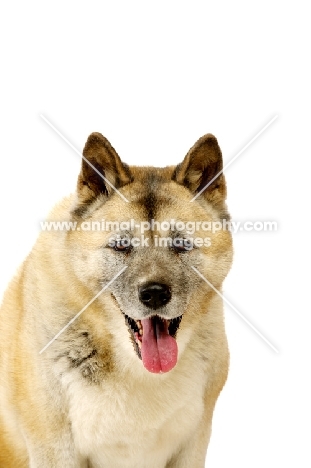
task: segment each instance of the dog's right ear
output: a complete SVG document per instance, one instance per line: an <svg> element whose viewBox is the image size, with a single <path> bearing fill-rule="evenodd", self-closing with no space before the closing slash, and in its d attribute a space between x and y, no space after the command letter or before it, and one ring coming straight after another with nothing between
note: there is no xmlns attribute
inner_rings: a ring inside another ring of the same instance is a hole
<svg viewBox="0 0 311 468"><path fill-rule="evenodd" d="M131 174L127 165L123 163L115 150L107 139L102 134L95 132L89 136L83 151L83 157L81 171L78 178L77 188L78 204L73 213L78 216L83 215L89 206L100 196L103 201L107 199L118 189L131 182L132 178Z"/></svg>

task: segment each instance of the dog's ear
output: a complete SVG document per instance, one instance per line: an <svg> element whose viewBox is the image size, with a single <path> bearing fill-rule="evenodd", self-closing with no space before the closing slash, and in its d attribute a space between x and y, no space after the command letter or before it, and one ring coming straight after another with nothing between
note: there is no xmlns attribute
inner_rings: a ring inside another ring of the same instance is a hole
<svg viewBox="0 0 311 468"><path fill-rule="evenodd" d="M76 215L83 214L89 205L100 196L103 200L110 197L116 189L118 189L131 182L132 178L131 174L127 165L123 163L115 150L104 136L100 133L94 132L88 138L83 151L82 167L78 179L77 187L78 205L74 212Z"/></svg>
<svg viewBox="0 0 311 468"><path fill-rule="evenodd" d="M203 190L200 196L204 198L217 209L222 211L227 209L225 208L226 188L225 179L222 172L223 167L222 156L217 140L212 134L206 134L198 140L195 144L189 151L182 163L177 166L173 175L173 180L186 187L195 195L199 193Z"/></svg>

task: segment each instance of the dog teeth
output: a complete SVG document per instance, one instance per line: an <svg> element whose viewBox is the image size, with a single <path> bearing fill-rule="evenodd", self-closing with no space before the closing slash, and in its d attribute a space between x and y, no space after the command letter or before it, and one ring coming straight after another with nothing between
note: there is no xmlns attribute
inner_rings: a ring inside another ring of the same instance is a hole
<svg viewBox="0 0 311 468"><path fill-rule="evenodd" d="M142 345L142 343L138 340L136 340L136 342L138 345L139 349L141 349Z"/></svg>
<svg viewBox="0 0 311 468"><path fill-rule="evenodd" d="M143 334L143 328L140 320L137 320L136 323L139 331L139 335L142 336Z"/></svg>

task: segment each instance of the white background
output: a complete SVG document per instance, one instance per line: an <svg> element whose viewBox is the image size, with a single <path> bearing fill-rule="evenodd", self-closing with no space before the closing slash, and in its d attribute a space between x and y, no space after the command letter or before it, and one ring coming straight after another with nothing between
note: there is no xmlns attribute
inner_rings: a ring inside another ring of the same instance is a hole
<svg viewBox="0 0 311 468"><path fill-rule="evenodd" d="M229 209L235 220L277 220L280 226L275 233L240 233L234 236L235 252L234 265L224 285L224 294L280 351L276 355L229 307L225 308L227 330L231 353L231 369L229 379L217 405L207 463L208 468L238 467L243 468L294 466L301 468L310 466L310 299L309 201L310 119L310 27L306 2L206 2L69 1L40 2L28 1L3 4L0 23L1 47L1 239L1 294L19 264L30 249L39 231L39 223L56 201L74 189L80 165L79 157L38 117L41 112L81 151L89 132L100 131L108 138L124 160L130 164L163 165L178 163L197 139L207 131L215 134L222 148L225 164L276 114L280 117L226 170Z"/></svg>

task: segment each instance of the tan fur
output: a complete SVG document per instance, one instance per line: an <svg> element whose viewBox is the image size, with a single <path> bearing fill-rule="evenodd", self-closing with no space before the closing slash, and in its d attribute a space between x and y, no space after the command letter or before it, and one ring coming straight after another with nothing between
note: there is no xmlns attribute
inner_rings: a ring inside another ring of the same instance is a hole
<svg viewBox="0 0 311 468"><path fill-rule="evenodd" d="M166 248L142 247L127 253L116 252L106 246L112 232L95 231L89 232L81 230L42 232L35 246L5 293L0 315L0 468L203 468L210 432L214 406L227 377L228 353L221 298L190 269L193 264L219 291L231 264L232 253L231 236L226 229L213 233L197 230L194 236L211 237L211 244L180 255ZM98 174L83 161L76 193L60 202L50 214L49 219L60 221L75 220L80 227L84 221L108 220L113 221L146 221L153 215L159 222L174 218L183 221L215 221L228 218L225 202L226 190L223 174L192 204L191 199L222 167L221 153L216 138L209 134L199 140L179 166L166 168L130 167L123 164L115 151L103 136L97 133L90 135L83 154L130 202L123 201ZM152 374L145 369L134 350L133 341L125 324L124 313L135 319L140 319L144 311L136 296L137 287L147 281L168 282L174 294L165 310L169 318L183 316L177 335L178 361L172 370L163 374ZM102 293L64 333L40 355L39 351L125 266L129 267L107 290ZM168 235L164 232L148 232L149 237Z"/></svg>

